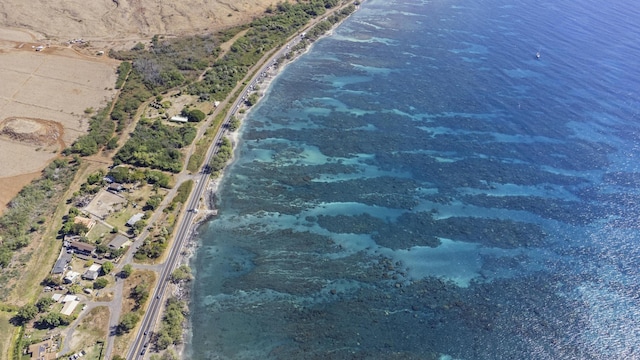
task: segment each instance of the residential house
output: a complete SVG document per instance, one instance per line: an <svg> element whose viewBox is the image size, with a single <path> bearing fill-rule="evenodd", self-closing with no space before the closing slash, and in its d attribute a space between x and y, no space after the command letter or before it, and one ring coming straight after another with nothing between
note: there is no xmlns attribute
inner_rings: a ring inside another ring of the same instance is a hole
<svg viewBox="0 0 640 360"><path fill-rule="evenodd" d="M114 250L121 249L125 247L130 245L131 243L130 239L120 234L118 234L114 239L109 242L108 246L109 248Z"/></svg>
<svg viewBox="0 0 640 360"><path fill-rule="evenodd" d="M57 345L50 339L34 344L30 345L27 350L27 355L29 355L31 359L42 360L52 360L56 359Z"/></svg>
<svg viewBox="0 0 640 360"><path fill-rule="evenodd" d="M80 274L78 272L72 271L68 271L63 279L64 282L67 283L74 283Z"/></svg>
<svg viewBox="0 0 640 360"><path fill-rule="evenodd" d="M93 264L88 268L82 276L83 279L94 281L98 278L99 274L100 274L101 266L100 264Z"/></svg>
<svg viewBox="0 0 640 360"><path fill-rule="evenodd" d="M69 243L69 245L67 249L73 252L78 254L90 256L94 254L96 249L97 248L93 245L87 243L75 241Z"/></svg>
<svg viewBox="0 0 640 360"><path fill-rule="evenodd" d="M136 223L142 219L144 215L144 213L138 213L134 215L127 221L126 225L131 227L135 225L135 223Z"/></svg>
<svg viewBox="0 0 640 360"><path fill-rule="evenodd" d="M112 184L111 182L107 189L109 191L116 194L124 190L124 186L120 183L114 182Z"/></svg>
<svg viewBox="0 0 640 360"><path fill-rule="evenodd" d="M54 265L52 272L52 274L63 274L66 267L69 262L67 258L62 257L58 259Z"/></svg>
<svg viewBox="0 0 640 360"><path fill-rule="evenodd" d="M74 310L80 302L81 301L74 300L72 301L66 302L61 311L61 314L66 315L68 315L67 316L72 314Z"/></svg>

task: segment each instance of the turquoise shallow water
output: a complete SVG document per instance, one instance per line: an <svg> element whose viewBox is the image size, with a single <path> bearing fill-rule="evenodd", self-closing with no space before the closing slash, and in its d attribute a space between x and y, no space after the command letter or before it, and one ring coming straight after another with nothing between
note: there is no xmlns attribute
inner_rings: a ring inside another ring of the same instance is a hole
<svg viewBox="0 0 640 360"><path fill-rule="evenodd" d="M200 247L192 265L196 273L192 294L191 331L186 357L190 359L340 359L344 358L467 359L640 359L637 320L640 311L638 207L639 201L638 96L640 51L637 6L630 2L563 1L530 3L493 0L475 2L368 1L332 34L283 71L243 125L235 162L226 173L218 195L220 215L200 228Z"/></svg>

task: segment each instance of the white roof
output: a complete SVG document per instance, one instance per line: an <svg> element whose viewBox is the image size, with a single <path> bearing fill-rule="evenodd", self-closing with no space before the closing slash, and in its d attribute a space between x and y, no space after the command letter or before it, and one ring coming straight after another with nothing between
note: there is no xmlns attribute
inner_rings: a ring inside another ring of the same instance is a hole
<svg viewBox="0 0 640 360"><path fill-rule="evenodd" d="M174 116L170 118L171 121L180 122L188 122L188 118L181 116Z"/></svg>
<svg viewBox="0 0 640 360"><path fill-rule="evenodd" d="M62 297L62 294L61 294L56 293L52 295L52 299L56 302L59 302Z"/></svg>
<svg viewBox="0 0 640 360"><path fill-rule="evenodd" d="M65 315L69 315L73 312L75 308L80 302L76 300L68 302L62 307L61 314Z"/></svg>
<svg viewBox="0 0 640 360"><path fill-rule="evenodd" d="M73 279L74 278L80 275L78 272L72 271L68 271L65 276L65 278Z"/></svg>
<svg viewBox="0 0 640 360"><path fill-rule="evenodd" d="M75 295L65 295L65 296L62 301L64 303L75 301L79 300L77 299L79 298Z"/></svg>
<svg viewBox="0 0 640 360"><path fill-rule="evenodd" d="M88 271L99 271L101 267L101 265L99 264L94 264L89 267Z"/></svg>
<svg viewBox="0 0 640 360"><path fill-rule="evenodd" d="M138 213L134 215L125 223L130 226L132 226L143 218L144 214L145 213Z"/></svg>

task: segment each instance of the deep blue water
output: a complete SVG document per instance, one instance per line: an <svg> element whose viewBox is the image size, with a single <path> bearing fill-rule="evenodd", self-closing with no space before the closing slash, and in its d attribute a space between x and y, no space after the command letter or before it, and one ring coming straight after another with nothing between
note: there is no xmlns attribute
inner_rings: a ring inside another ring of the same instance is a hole
<svg viewBox="0 0 640 360"><path fill-rule="evenodd" d="M196 273L191 308L192 333L187 359L640 359L640 148L639 100L640 76L640 9L634 1L458 1L369 0L354 15L280 74L265 97L244 122L234 164L228 170L218 194L220 215L200 229L201 246L192 264Z"/></svg>

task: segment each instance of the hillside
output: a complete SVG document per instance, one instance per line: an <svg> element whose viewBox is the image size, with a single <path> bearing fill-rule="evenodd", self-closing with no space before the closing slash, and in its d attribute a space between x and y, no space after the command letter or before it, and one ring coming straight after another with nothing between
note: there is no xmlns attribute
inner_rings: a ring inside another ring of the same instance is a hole
<svg viewBox="0 0 640 360"><path fill-rule="evenodd" d="M178 1L156 0L71 0L60 1L36 0L26 2L19 0L5 0L0 3L0 26L26 28L52 40L63 40L81 38L89 40L115 40L133 37L149 37L155 34L179 34L199 32L222 28L243 23L263 13L267 6L275 4L274 0L184 0Z"/></svg>

